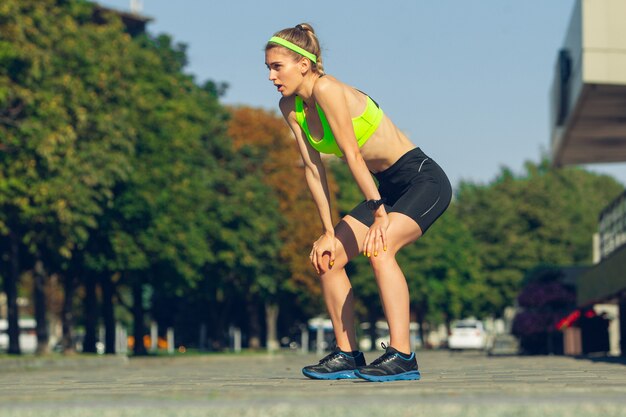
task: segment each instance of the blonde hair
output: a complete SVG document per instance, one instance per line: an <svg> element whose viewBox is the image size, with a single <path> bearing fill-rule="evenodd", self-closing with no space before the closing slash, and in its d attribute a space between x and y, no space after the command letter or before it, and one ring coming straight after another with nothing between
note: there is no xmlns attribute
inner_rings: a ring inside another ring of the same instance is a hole
<svg viewBox="0 0 626 417"><path fill-rule="evenodd" d="M317 64L311 61L312 71L320 75L324 75L324 71L321 54L321 50L318 39L312 26L307 23L301 23L292 28L287 28L277 32L274 35L292 43L315 55L317 60ZM276 47L282 47L274 42L267 42L265 49L267 51ZM286 48L285 48L289 53L293 55L295 59L299 59L303 56Z"/></svg>

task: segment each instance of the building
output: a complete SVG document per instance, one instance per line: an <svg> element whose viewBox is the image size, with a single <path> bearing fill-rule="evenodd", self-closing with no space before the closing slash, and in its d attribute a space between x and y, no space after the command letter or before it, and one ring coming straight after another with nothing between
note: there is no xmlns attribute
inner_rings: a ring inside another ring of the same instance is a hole
<svg viewBox="0 0 626 417"><path fill-rule="evenodd" d="M590 163L626 162L626 0L576 0L562 50L558 52L551 95L551 151L554 166ZM594 264L579 276L577 286L577 303L580 308L595 306L596 310L602 310L613 316L611 331L612 353L626 356L626 191L602 211L598 224L598 234L594 236Z"/></svg>
<svg viewBox="0 0 626 417"><path fill-rule="evenodd" d="M93 22L101 24L107 22L107 14L117 15L122 21L128 33L133 37L145 33L146 25L154 19L139 14L139 13L133 10L129 12L127 12L109 8L95 3L93 11Z"/></svg>

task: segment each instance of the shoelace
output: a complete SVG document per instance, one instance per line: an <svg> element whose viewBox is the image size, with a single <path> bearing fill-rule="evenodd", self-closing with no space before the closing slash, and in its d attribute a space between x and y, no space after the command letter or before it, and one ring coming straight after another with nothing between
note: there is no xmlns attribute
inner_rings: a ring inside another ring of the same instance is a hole
<svg viewBox="0 0 626 417"><path fill-rule="evenodd" d="M319 363L321 365L325 364L333 360L340 355L340 354L339 350L335 350L320 360Z"/></svg>
<svg viewBox="0 0 626 417"><path fill-rule="evenodd" d="M370 365L371 366L375 366L393 359L395 357L395 353L393 353L386 351L382 356L374 360ZM387 350L387 346L382 341L381 343L381 347L386 350Z"/></svg>

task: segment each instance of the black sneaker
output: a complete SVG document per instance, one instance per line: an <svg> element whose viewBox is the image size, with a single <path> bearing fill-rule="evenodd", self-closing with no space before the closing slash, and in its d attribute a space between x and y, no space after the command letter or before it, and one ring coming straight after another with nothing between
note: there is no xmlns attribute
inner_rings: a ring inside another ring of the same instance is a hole
<svg viewBox="0 0 626 417"><path fill-rule="evenodd" d="M336 349L320 360L318 365L305 366L302 370L304 375L310 378L315 379L333 380L340 379L356 379L355 372L356 368L366 365L365 359L363 353L359 352L353 356L340 350L339 348L334 348Z"/></svg>
<svg viewBox="0 0 626 417"><path fill-rule="evenodd" d="M386 352L380 357L367 366L359 367L355 372L356 376L369 381L380 382L406 380L418 380L421 378L414 352L407 358L391 346L387 347L383 344L383 348L386 348Z"/></svg>

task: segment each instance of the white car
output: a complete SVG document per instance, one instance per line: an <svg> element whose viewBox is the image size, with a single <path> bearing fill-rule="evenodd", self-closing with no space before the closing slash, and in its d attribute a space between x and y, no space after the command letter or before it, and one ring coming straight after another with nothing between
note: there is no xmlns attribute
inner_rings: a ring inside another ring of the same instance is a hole
<svg viewBox="0 0 626 417"><path fill-rule="evenodd" d="M22 318L18 321L20 329L19 341L20 347L22 353L34 353L37 347L36 322L34 319ZM0 351L7 351L9 346L8 327L8 323L6 319L0 319Z"/></svg>
<svg viewBox="0 0 626 417"><path fill-rule="evenodd" d="M487 335L482 322L475 320L464 320L454 323L451 333L448 339L448 348L452 350L471 349L483 349L486 347Z"/></svg>

